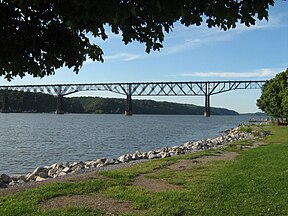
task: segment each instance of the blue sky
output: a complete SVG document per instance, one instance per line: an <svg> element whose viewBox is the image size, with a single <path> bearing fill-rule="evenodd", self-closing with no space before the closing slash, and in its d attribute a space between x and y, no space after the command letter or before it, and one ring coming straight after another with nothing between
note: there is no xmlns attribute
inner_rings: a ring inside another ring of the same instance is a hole
<svg viewBox="0 0 288 216"><path fill-rule="evenodd" d="M63 68L56 71L56 75L40 79L27 76L22 79L16 78L10 82L0 79L0 85L33 84L83 83L118 82L171 81L198 81L221 80L264 80L269 79L288 68L288 1L276 1L275 6L270 8L270 16L269 21L257 21L256 26L246 27L239 24L236 29L224 31L215 28L210 29L203 25L199 27L186 27L176 24L172 32L166 35L163 50L149 53L145 53L145 45L134 42L128 45L124 45L120 36L109 33L109 39L104 41L97 39L90 38L103 49L105 62L101 63L88 60L81 69L77 76L71 69ZM261 96L261 90L236 90L211 97L211 106L228 108L243 113L259 111L256 105L256 100ZM204 97L177 97L134 97L138 99L151 99L159 101L168 101L204 105ZM109 92L79 92L70 96L81 96L123 97Z"/></svg>

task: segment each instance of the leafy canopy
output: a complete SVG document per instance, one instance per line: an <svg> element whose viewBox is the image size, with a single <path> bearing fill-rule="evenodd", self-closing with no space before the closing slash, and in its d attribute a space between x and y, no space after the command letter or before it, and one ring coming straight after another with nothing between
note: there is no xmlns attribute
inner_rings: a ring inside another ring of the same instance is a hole
<svg viewBox="0 0 288 216"><path fill-rule="evenodd" d="M247 26L254 25L256 20L268 19L268 7L274 5L274 0L204 0L198 1L192 0L98 0L14 0L0 0L0 75L10 80L17 76L23 77L28 74L38 77L54 74L56 69L65 66L72 69L77 73L84 62L88 57L95 61L103 62L103 50L97 45L92 43L86 35L90 32L93 36L104 40L109 37L104 30L109 28L115 34L121 34L125 45L135 40L146 45L147 54L152 50L161 50L164 39L164 32L169 33L173 28L174 22L179 22L186 26L206 24L209 28L216 27L226 30L231 28L235 28L237 23L242 23Z"/></svg>
<svg viewBox="0 0 288 216"><path fill-rule="evenodd" d="M262 89L262 93L261 97L257 100L257 106L263 111L269 115L270 115L277 118L288 118L288 69L285 71L276 75L275 77L264 84Z"/></svg>

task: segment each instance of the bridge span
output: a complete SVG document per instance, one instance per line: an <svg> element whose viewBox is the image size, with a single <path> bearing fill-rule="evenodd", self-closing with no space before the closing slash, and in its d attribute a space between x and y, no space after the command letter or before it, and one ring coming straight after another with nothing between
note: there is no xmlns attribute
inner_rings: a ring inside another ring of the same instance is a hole
<svg viewBox="0 0 288 216"><path fill-rule="evenodd" d="M8 112L7 106L8 95L9 91L37 92L49 94L53 95L57 97L57 103L56 114L64 114L63 103L63 97L67 95L82 91L108 91L126 96L126 102L125 115L133 115L132 104L132 96L201 96L205 97L205 105L204 116L209 117L210 115L210 96L238 89L260 89L267 80L251 80L249 81L204 81L194 82L190 81L184 82L143 82L121 83L102 83L80 84L63 84L41 85L10 85L0 86L0 91L4 92L2 107L2 112Z"/></svg>

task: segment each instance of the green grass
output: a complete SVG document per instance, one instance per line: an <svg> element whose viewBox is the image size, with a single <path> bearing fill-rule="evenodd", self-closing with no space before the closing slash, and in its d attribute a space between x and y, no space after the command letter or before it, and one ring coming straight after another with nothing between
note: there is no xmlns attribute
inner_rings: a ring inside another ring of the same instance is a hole
<svg viewBox="0 0 288 216"><path fill-rule="evenodd" d="M85 207L75 208L51 209L45 210L39 207L39 203L58 196L64 196L76 194L89 194L97 192L121 200L132 201L133 208L143 210L143 215L268 215L288 215L288 165L287 161L288 155L288 127L262 126L256 130L271 130L273 135L261 140L256 140L256 142L262 141L270 145L262 145L257 148L244 151L243 147L252 145L254 141L238 141L222 149L206 151L142 163L120 170L102 172L101 175L106 176L105 180L101 179L94 179L81 182L51 183L36 189L32 189L10 196L0 197L0 215L104 215L102 211ZM198 164L185 171L168 169L168 166L180 160L189 160L206 155L218 154L222 151L235 151L239 153L236 159L231 161L214 161L204 164ZM154 192L141 187L131 186L134 178L143 174L149 178L165 180L172 184L180 185L183 189L178 191ZM255 126L251 130L255 132Z"/></svg>
<svg viewBox="0 0 288 216"><path fill-rule="evenodd" d="M239 130L239 131L249 133L253 132L252 131L252 126L250 125L243 125L245 126L241 126Z"/></svg>
<svg viewBox="0 0 288 216"><path fill-rule="evenodd" d="M207 201L207 207L202 213L213 213L213 215L232 215L237 213L239 215L288 215L288 209L287 205L288 195L288 167L287 163L288 153L288 146L287 127L284 131L281 129L274 132L280 132L277 137L271 138L269 140L273 139L276 142L283 138L281 135L286 134L285 142L280 145L272 145L262 146L256 149L245 151L234 162L222 169L212 175L211 179L207 183L203 195Z"/></svg>

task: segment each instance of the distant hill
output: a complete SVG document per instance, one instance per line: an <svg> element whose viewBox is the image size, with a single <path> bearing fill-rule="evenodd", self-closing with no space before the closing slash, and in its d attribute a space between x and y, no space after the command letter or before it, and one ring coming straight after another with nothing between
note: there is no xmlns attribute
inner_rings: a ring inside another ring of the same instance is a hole
<svg viewBox="0 0 288 216"><path fill-rule="evenodd" d="M125 112L125 99L113 98L89 97L74 97L72 98L65 98L64 104L65 103L64 108L66 112L76 113L74 112L83 113L93 113L120 114ZM190 104L184 104L168 102L159 102L152 100L140 100L132 99L133 114L168 114L199 115L203 115L204 111L204 107ZM211 115L239 115L235 111L222 108L211 108ZM76 109L75 105L81 109ZM81 104L81 106L78 105Z"/></svg>
<svg viewBox="0 0 288 216"><path fill-rule="evenodd" d="M265 113L261 112L256 112L254 113L242 113L239 115L250 115L261 116L265 117L269 116Z"/></svg>
<svg viewBox="0 0 288 216"><path fill-rule="evenodd" d="M64 111L70 113L94 113L103 114L121 114L125 112L125 99L113 98L91 97L72 97L70 98L64 98ZM51 95L39 93L32 93L18 92L14 91L9 93L9 105L10 112L54 112L56 108L56 98ZM185 104L166 102L157 102L153 100L139 100L133 99L132 104L134 114L162 114L203 115L204 107L190 104ZM239 115L235 111L222 108L215 108L211 107L211 115ZM2 107L2 99L3 95L0 91L0 107Z"/></svg>

